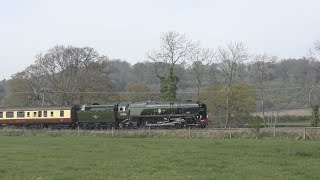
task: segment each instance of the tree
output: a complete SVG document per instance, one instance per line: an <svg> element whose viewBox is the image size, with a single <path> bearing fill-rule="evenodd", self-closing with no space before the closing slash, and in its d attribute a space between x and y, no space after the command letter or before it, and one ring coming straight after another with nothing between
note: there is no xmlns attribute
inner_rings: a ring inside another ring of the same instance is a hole
<svg viewBox="0 0 320 180"><path fill-rule="evenodd" d="M19 91L19 83L23 83L24 87L28 88L24 90L25 94L29 94L32 101L37 100L36 103L41 104L53 105L72 104L92 103L95 101L108 101L109 93L98 94L98 92L105 91L114 91L114 86L108 77L110 73L110 68L108 65L108 58L101 55L92 48L86 47L81 48L70 46L67 47L63 46L55 46L46 53L37 55L35 63L22 72L18 73L14 76L13 81L18 83L11 88L15 92Z"/></svg>
<svg viewBox="0 0 320 180"><path fill-rule="evenodd" d="M133 74L135 76L135 80L138 82L144 82L146 78L145 76L145 72L148 68L147 65L141 62L139 62L137 63L132 66Z"/></svg>
<svg viewBox="0 0 320 180"><path fill-rule="evenodd" d="M312 114L310 118L311 126L316 127L318 126L320 120L319 115L319 105L317 104L312 106L311 107L312 111L311 112Z"/></svg>
<svg viewBox="0 0 320 180"><path fill-rule="evenodd" d="M245 120L249 117L251 112L255 109L255 104L256 96L254 87L247 84L233 84L231 87L233 93L228 97L227 90L223 85L214 86L210 86L205 89L201 92L201 97L202 97L201 101L205 103L208 107L208 111L214 114L219 121L221 128L223 125L222 118L228 116L230 118L228 122L224 122L224 126L227 127L232 119L234 121L234 125L240 126L246 123ZM230 101L227 105L227 97Z"/></svg>
<svg viewBox="0 0 320 180"><path fill-rule="evenodd" d="M217 52L215 57L216 57L217 64L223 75L225 79L226 84L225 85L226 91L224 91L226 94L226 110L225 123L225 127L227 127L230 119L231 111L233 107L231 105L231 96L232 96L234 92L233 91L234 89L232 88L236 80L237 74L239 69L239 65L244 63L248 58L248 56L246 48L243 43L235 42L237 43L232 42L228 44L226 48L219 48Z"/></svg>
<svg viewBox="0 0 320 180"><path fill-rule="evenodd" d="M318 61L320 61L320 40L318 40L313 43L313 48L309 50L309 55L314 59Z"/></svg>
<svg viewBox="0 0 320 180"><path fill-rule="evenodd" d="M310 58L305 60L306 62L304 66L305 67L300 67L299 70L296 70L294 75L295 81L302 89L307 95L308 97L308 103L311 107L314 103L317 103L319 97L316 95L318 94L317 91L319 91L317 84L319 84L319 66L320 64L314 59Z"/></svg>
<svg viewBox="0 0 320 180"><path fill-rule="evenodd" d="M315 67L315 64L318 64L320 60L320 41L316 41L314 44L314 46L309 52L309 53L311 56L311 63L313 64L312 69L313 71L309 73L310 75L306 77L308 77L309 83L311 83L308 87L304 86L302 87L306 87L303 89L308 89L309 91L308 98L309 96L309 107L310 105L312 115L311 116L311 126L315 126L314 127L318 126L319 122L319 100L319 96L317 96L316 101L317 102L312 102L311 97L311 93L312 93L316 90L320 91L319 90L319 87L315 85L319 84L320 79L319 78L319 73L320 75L318 68ZM317 95L320 93L318 92L315 94ZM305 85L305 83L302 84Z"/></svg>
<svg viewBox="0 0 320 180"><path fill-rule="evenodd" d="M0 81L0 105L3 105L5 101L7 94L7 92L8 82L10 82L5 79L4 79Z"/></svg>
<svg viewBox="0 0 320 180"><path fill-rule="evenodd" d="M277 58L274 56L273 56L266 54L259 54L254 57L253 60L252 69L253 67L256 83L257 89L259 90L261 106L262 113L263 117L264 127L266 127L265 107L264 102L265 95L264 92L266 79L268 75L270 72L270 70L274 64Z"/></svg>
<svg viewBox="0 0 320 180"><path fill-rule="evenodd" d="M27 72L25 71L24 71L14 74L9 84L10 88L8 96L8 98L5 103L10 106L14 106L18 105L23 106L32 106L39 105L40 98L40 94L36 92L37 91L33 89L34 84L27 78L26 77Z"/></svg>
<svg viewBox="0 0 320 180"><path fill-rule="evenodd" d="M126 90L125 98L123 98L127 101L133 102L138 101L142 101L153 100L155 96L154 95L150 90L148 86L144 83L131 83L127 85Z"/></svg>
<svg viewBox="0 0 320 180"><path fill-rule="evenodd" d="M161 36L160 50L154 50L146 54L149 59L154 62L155 75L159 78L160 82L160 94L161 100L166 101L172 101L176 100L177 91L178 87L177 86L179 79L176 74L175 69L177 65L183 63L187 58L191 51L195 48L195 44L190 41L186 40L185 36L173 31L169 31Z"/></svg>
<svg viewBox="0 0 320 180"><path fill-rule="evenodd" d="M129 83L131 83L135 81L134 79L133 70L131 64L125 61L120 60L116 59L117 60L113 60L109 61L109 65L113 68L111 74L110 73L110 78L115 82L116 88L119 91L123 91Z"/></svg>
<svg viewBox="0 0 320 180"><path fill-rule="evenodd" d="M145 62L141 63L141 62L139 63L135 63L137 64L133 65L133 76L136 77L134 82L143 82L148 85L149 88L153 91L155 91L159 89L159 78L157 77L156 76L154 72L154 63L152 62Z"/></svg>
<svg viewBox="0 0 320 180"><path fill-rule="evenodd" d="M200 92L204 78L205 74L213 60L214 55L213 51L209 49L205 49L200 47L196 47L191 53L190 58L191 63L192 63L190 68L191 68L192 73L194 76L196 80L197 88L197 100L200 101Z"/></svg>

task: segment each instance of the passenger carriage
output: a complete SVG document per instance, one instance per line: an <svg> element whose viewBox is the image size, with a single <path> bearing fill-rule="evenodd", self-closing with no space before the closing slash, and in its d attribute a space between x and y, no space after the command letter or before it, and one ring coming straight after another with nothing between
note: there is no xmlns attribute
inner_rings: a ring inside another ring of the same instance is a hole
<svg viewBox="0 0 320 180"><path fill-rule="evenodd" d="M30 125L35 124L43 126L56 125L73 125L76 120L76 108L73 106L53 106L49 107L12 107L0 108L0 125L4 126L5 125Z"/></svg>

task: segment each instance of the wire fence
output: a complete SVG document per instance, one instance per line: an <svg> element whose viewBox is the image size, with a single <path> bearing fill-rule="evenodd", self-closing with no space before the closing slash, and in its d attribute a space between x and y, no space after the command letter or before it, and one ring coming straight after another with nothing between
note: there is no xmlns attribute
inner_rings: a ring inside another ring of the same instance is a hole
<svg viewBox="0 0 320 180"><path fill-rule="evenodd" d="M0 135L5 136L98 136L110 138L173 138L192 139L196 138L205 139L273 139L307 140L320 140L320 128L314 127L293 127L295 128L289 127L291 128L262 128L258 130L251 128L218 128L196 129L198 128L180 129L175 130L169 129L118 129L96 130L83 130L79 129L73 130L63 130L41 129L27 129L5 128L0 129Z"/></svg>

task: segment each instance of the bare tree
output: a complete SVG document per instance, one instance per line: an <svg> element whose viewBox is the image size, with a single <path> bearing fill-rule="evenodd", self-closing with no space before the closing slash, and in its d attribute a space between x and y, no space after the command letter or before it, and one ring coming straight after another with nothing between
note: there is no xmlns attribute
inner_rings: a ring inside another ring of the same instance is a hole
<svg viewBox="0 0 320 180"><path fill-rule="evenodd" d="M190 52L195 48L195 44L188 40L186 40L185 36L173 31L168 31L170 32L165 33L161 36L160 49L149 52L147 54L148 59L154 62L155 74L160 80L160 85L161 99L171 101L176 99L177 84L179 80L175 72L176 65L185 62Z"/></svg>
<svg viewBox="0 0 320 180"><path fill-rule="evenodd" d="M264 102L265 94L264 96L265 83L267 79L266 79L277 58L274 56L273 56L266 54L258 54L260 55L256 55L253 59L253 62L252 67L254 71L255 79L257 84L256 85L260 95L261 108L263 117L264 127L266 127L265 107Z"/></svg>
<svg viewBox="0 0 320 180"><path fill-rule="evenodd" d="M200 47L198 47L194 49L190 55L191 67L190 67L196 80L197 86L197 98L199 102L200 100L200 91L202 87L202 83L204 79L207 69L209 66L213 61L214 56L214 52L213 51L209 49L205 49Z"/></svg>
<svg viewBox="0 0 320 180"><path fill-rule="evenodd" d="M308 97L308 104L311 105L314 103L313 100L318 100L314 97L313 97L315 93L316 94L315 90L316 91L318 87L317 86L319 80L318 77L319 71L315 65L319 62L315 62L314 60L309 60L309 64L310 63L305 72L299 72L295 74L295 79L296 81L302 89L302 90L306 92Z"/></svg>
<svg viewBox="0 0 320 180"><path fill-rule="evenodd" d="M320 61L320 40L318 40L313 43L313 48L309 50L309 53L308 54L315 60Z"/></svg>
<svg viewBox="0 0 320 180"><path fill-rule="evenodd" d="M295 72L295 77L294 75L295 80L302 88L308 95L308 104L311 106L315 103L317 104L318 102L313 102L313 100L317 100L318 99L313 96L315 95L318 88L317 86L319 83L319 75L320 73L318 68L320 59L320 41L316 41L313 48L308 51L309 58L305 60L307 61L306 65L307 64L301 71Z"/></svg>
<svg viewBox="0 0 320 180"><path fill-rule="evenodd" d="M319 80L319 75L320 73L318 68L316 68L316 65L319 64L320 58L320 41L315 41L314 44L313 48L309 50L310 59L311 71L308 71L305 75L301 77L300 81L299 81L304 90L308 91L308 102L311 109L311 113L313 114L311 117L311 125L314 126L318 126L319 120L319 98L318 93L319 95L319 87L318 87L320 79ZM315 96L313 99L311 94L315 94ZM311 101L315 99L316 102ZM317 91L318 91L318 92L314 92Z"/></svg>
<svg viewBox="0 0 320 180"><path fill-rule="evenodd" d="M95 99L98 99L98 94L93 92L110 90L113 86L111 82L108 78L109 73L108 58L100 55L92 48L87 47L81 48L70 46L67 47L63 46L56 46L44 54L39 54L36 58L36 63L30 66L22 73L17 77L26 82L28 87L34 94L38 94L40 100L46 102L46 104L81 104L85 102L90 102Z"/></svg>
<svg viewBox="0 0 320 180"><path fill-rule="evenodd" d="M248 59L248 55L247 50L244 44L239 42L232 42L228 44L226 48L218 48L218 50L215 57L219 68L224 76L226 81L225 90L226 88L226 112L225 123L225 127L228 127L231 115L231 111L233 107L231 105L231 98L233 89L232 88L235 83L236 78L238 71L239 65L243 63Z"/></svg>

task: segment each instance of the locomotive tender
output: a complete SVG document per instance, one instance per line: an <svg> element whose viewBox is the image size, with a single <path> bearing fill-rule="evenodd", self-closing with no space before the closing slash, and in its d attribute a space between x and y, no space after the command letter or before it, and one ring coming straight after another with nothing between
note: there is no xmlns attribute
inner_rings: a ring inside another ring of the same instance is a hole
<svg viewBox="0 0 320 180"><path fill-rule="evenodd" d="M78 106L65 106L43 107L21 108L0 108L0 126L5 126L9 125L20 126L55 127L65 127L91 129L98 128L108 128L112 127L119 128L161 127L166 127L181 128L191 126L201 127L203 128L208 125L207 110L206 105L199 102L188 101L184 102L154 102L148 101L146 102L135 102L131 103L127 102L121 102L112 104L100 105L98 104Z"/></svg>

